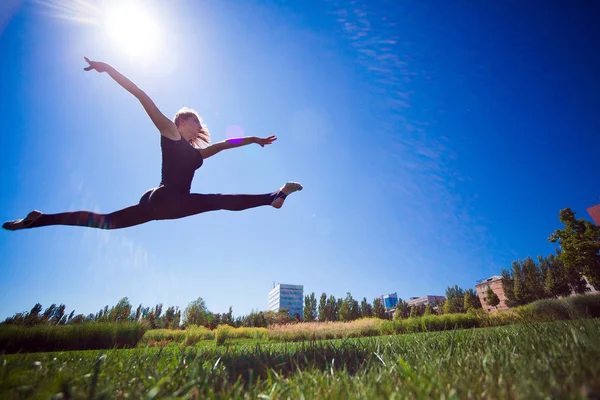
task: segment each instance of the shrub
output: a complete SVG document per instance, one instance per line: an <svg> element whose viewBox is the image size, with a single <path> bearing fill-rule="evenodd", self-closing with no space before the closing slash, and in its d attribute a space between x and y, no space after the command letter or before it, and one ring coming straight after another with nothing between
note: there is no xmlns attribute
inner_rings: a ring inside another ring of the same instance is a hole
<svg viewBox="0 0 600 400"><path fill-rule="evenodd" d="M185 328L185 345L192 345L196 343L201 340L213 340L215 337L215 333L204 326L191 325Z"/></svg>
<svg viewBox="0 0 600 400"><path fill-rule="evenodd" d="M31 327L26 327L6 324L0 325L0 351L6 353L87 350L135 347L145 333L145 329L142 324L136 322L132 323L95 323L52 326L46 325L39 325Z"/></svg>
<svg viewBox="0 0 600 400"><path fill-rule="evenodd" d="M217 330L216 328L215 336L216 344L218 345L222 345L225 343L226 339L233 337L232 331L235 329L228 325L218 325Z"/></svg>
<svg viewBox="0 0 600 400"><path fill-rule="evenodd" d="M571 312L571 316L574 318L596 318L600 317L600 294L589 294L587 295L575 296L564 299L565 302L568 306Z"/></svg>

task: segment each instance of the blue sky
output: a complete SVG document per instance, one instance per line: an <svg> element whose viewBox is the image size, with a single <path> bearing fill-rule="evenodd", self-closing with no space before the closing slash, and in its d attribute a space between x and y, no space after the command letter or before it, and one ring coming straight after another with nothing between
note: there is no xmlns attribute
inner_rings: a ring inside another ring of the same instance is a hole
<svg viewBox="0 0 600 400"><path fill-rule="evenodd" d="M61 226L0 233L0 319L31 308L35 304L65 304L69 312L91 314L127 295L133 305L184 306L201 296L212 312L226 312L231 305L236 316L267 308L267 294L274 282L302 284L306 293L372 298L396 291L401 298L444 293L447 286L474 287L475 281L499 273L514 260L554 251L547 238L558 227L558 210L570 206L579 218L590 219L585 208L600 202L597 111L599 103L600 33L589 2L562 8L536 2L468 3L365 1L226 1L145 3L161 34L147 55L126 53L122 41L113 41L102 25L92 23L106 2L81 2L75 9L58 0L43 3L9 0L0 12L1 92L0 220L23 218L32 208L51 213L84 209L105 213L137 203L142 193L160 183L160 138L137 100L104 74L83 72L84 56L112 64L148 93L169 118L183 105L199 110L217 142L233 131L255 136L278 135L275 145L237 148L208 159L195 176L191 191L203 193L260 193L272 191L288 180L300 181L306 189L290 197L281 211L268 207L239 212L222 211L113 231Z"/></svg>

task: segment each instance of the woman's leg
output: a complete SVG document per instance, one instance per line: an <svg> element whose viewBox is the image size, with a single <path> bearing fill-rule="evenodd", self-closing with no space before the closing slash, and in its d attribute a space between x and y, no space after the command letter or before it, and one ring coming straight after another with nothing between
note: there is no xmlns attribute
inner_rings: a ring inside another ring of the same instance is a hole
<svg viewBox="0 0 600 400"><path fill-rule="evenodd" d="M150 197L149 202L149 208L151 217L156 220L171 219L176 219L206 212L219 210L240 211L252 208L270 205L280 209L286 196L295 191L302 190L302 186L296 183L288 183L278 191L272 193L252 195L246 194L192 194L178 193L170 189L165 187L155 190Z"/></svg>
<svg viewBox="0 0 600 400"><path fill-rule="evenodd" d="M38 211L33 211L24 219L4 223L3 228L11 230L25 229L53 225L59 225L78 226L105 229L119 229L133 226L145 223L151 220L147 210L147 202L152 190L146 192L138 204L107 214L100 214L87 211L83 211L67 212L55 214L44 214Z"/></svg>

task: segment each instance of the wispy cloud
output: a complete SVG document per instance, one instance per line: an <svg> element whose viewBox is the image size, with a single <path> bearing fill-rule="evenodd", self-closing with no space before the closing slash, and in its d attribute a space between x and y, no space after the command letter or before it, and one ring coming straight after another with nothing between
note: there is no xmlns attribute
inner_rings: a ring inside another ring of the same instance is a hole
<svg viewBox="0 0 600 400"><path fill-rule="evenodd" d="M377 110L381 110L380 124L380 135L390 142L379 159L386 171L395 177L394 182L381 182L398 194L399 212L409 221L412 232L411 240L421 243L420 250L424 246L442 252L454 253L456 257L470 258L477 263L491 263L487 245L493 240L488 236L485 221L475 214L471 204L477 193L465 192L460 183L470 181L453 165L458 156L452 148L451 140L435 131L435 110L415 110L414 99L418 94L421 99L424 94L415 92L419 86L417 80L430 80L430 73L414 62L409 54L408 44L402 37L402 22L391 21L384 10L371 11L366 1L333 1L328 1L335 18L345 32L347 38L356 50L356 55L365 72L372 75L376 83L372 89L378 96ZM469 248L469 255L461 254ZM472 258L472 254L477 254L477 261Z"/></svg>

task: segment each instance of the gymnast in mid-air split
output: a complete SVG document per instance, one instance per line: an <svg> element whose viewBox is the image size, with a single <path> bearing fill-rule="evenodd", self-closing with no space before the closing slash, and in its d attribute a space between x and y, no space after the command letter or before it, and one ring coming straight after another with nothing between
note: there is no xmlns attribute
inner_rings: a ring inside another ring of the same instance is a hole
<svg viewBox="0 0 600 400"><path fill-rule="evenodd" d="M137 98L160 133L162 160L162 178L158 187L145 191L138 204L107 214L101 214L88 211L79 211L54 214L46 214L36 210L30 212L25 218L3 223L3 229L14 230L54 225L65 225L107 229L120 229L142 224L154 220L178 219L210 211L221 210L239 211L262 206L282 207L287 196L304 188L298 183L290 181L274 192L262 194L202 194L190 193L191 185L196 170L202 166L204 160L224 150L256 143L262 147L272 144L276 139L275 135L266 138L250 137L230 139L210 145L210 133L202 124L197 112L184 107L176 114L173 121L164 116L147 94L114 68L106 63L97 61L92 61L85 57L85 61L89 64L84 70L89 71L105 72L119 84Z"/></svg>

